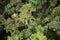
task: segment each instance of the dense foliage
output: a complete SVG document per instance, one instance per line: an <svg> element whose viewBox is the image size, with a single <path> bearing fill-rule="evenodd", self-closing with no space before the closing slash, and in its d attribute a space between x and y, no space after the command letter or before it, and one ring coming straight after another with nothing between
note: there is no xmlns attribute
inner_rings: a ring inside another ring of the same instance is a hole
<svg viewBox="0 0 60 40"><path fill-rule="evenodd" d="M60 0L0 0L0 40L60 40Z"/></svg>

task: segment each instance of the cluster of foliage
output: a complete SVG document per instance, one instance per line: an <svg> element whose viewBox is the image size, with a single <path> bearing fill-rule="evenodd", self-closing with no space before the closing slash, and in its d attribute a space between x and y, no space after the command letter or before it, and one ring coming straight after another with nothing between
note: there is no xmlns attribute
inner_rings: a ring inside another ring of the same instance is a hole
<svg viewBox="0 0 60 40"><path fill-rule="evenodd" d="M60 40L60 0L8 0L10 1L6 0L1 0L0 3L0 14L1 12L0 17L0 40ZM25 22L27 19L27 25L25 25L26 23Z"/></svg>

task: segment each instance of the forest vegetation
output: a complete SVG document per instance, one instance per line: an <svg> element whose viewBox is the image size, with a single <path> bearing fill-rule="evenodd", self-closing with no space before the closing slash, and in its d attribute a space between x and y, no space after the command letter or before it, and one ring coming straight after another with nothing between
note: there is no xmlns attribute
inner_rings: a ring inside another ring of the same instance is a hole
<svg viewBox="0 0 60 40"><path fill-rule="evenodd" d="M0 0L0 40L60 40L60 0Z"/></svg>

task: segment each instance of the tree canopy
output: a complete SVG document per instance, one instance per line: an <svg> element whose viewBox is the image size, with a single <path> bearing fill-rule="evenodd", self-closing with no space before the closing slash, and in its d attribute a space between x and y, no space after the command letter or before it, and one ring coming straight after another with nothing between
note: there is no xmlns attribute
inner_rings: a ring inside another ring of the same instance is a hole
<svg viewBox="0 0 60 40"><path fill-rule="evenodd" d="M60 40L60 0L0 0L0 40Z"/></svg>

